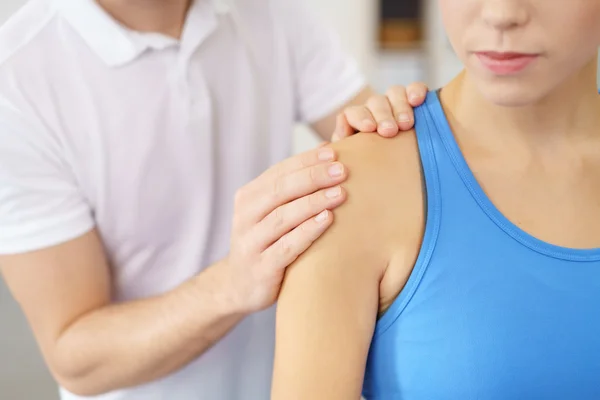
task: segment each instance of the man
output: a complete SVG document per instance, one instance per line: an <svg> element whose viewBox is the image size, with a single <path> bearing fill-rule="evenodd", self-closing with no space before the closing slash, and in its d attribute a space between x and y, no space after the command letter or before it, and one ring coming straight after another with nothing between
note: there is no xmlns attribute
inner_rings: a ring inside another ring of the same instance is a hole
<svg viewBox="0 0 600 400"><path fill-rule="evenodd" d="M360 128L390 136L412 125L405 90L392 91L388 99L372 95L355 66L343 56L332 35L295 0L239 0L234 4L208 1L92 0L33 0L6 24L0 35L0 263L7 284L25 312L48 366L59 383L63 400L102 395L100 399L205 399L268 399L273 353L273 308L286 267L332 224L332 210L345 200L341 184L348 173L325 147L288 159L293 122L306 121L326 140L333 131L339 107L353 107L339 117L336 138L344 137ZM421 102L426 88L417 85L416 91ZM399 124L392 116L408 113Z"/></svg>

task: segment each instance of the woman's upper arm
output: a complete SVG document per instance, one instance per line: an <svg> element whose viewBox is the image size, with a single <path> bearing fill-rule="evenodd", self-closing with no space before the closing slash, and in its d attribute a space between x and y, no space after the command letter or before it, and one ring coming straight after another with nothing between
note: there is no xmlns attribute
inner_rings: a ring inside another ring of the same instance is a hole
<svg viewBox="0 0 600 400"><path fill-rule="evenodd" d="M275 363L272 400L351 400L360 398L366 361L378 313L379 293L379 283L385 267L384 253L378 243L376 221L371 221L372 196L362 194L371 192L368 168L364 162L360 161L352 170L356 172L346 185L348 192L348 203L336 210L334 225L304 254L288 270L278 303ZM355 163L347 156L349 168ZM367 224L373 224L370 229L365 229Z"/></svg>
<svg viewBox="0 0 600 400"><path fill-rule="evenodd" d="M329 241L331 247L313 251L295 264L289 272L283 287L278 303L275 365L272 400L318 399L329 400L347 400L360 398L366 360L378 311L378 278L373 274L363 272L365 268L360 263L369 261L358 257L341 247L332 234L329 240L325 238L321 244L326 246Z"/></svg>

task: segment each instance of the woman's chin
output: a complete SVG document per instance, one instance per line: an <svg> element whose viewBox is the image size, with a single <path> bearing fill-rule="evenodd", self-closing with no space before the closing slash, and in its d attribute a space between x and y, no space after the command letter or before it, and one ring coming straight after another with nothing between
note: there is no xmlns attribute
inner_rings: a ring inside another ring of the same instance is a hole
<svg viewBox="0 0 600 400"><path fill-rule="evenodd" d="M507 83L503 82L501 83L492 83L494 84L483 83L479 85L480 93L490 102L498 106L505 107L524 107L535 103L541 96L534 90L521 82Z"/></svg>

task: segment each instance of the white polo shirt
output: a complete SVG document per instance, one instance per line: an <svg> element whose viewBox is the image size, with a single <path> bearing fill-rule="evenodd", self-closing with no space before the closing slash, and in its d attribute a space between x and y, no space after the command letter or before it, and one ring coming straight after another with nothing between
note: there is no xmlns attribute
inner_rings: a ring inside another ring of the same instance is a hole
<svg viewBox="0 0 600 400"><path fill-rule="evenodd" d="M92 0L32 0L0 30L0 254L26 252L65 242L97 228L104 242L113 273L115 301L127 301L159 294L174 288L227 254L235 191L261 173L268 166L290 155L292 129L295 121L311 122L326 116L354 96L365 84L354 63L344 56L332 32L305 10L301 0L238 0L230 6L199 0L191 8L181 42L158 34L135 33L118 24ZM265 400L269 398L274 338L274 314L272 309L247 318L221 342L181 371L154 383L97 397L106 400ZM63 399L80 399L63 390Z"/></svg>

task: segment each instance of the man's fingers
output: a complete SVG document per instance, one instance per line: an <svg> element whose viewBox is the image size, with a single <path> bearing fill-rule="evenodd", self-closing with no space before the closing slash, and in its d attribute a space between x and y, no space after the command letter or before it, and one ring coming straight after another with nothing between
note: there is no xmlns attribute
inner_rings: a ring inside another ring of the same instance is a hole
<svg viewBox="0 0 600 400"><path fill-rule="evenodd" d="M417 107L421 105L425 100L426 96L428 92L428 86L421 82L411 83L406 89L408 102L412 107Z"/></svg>
<svg viewBox="0 0 600 400"><path fill-rule="evenodd" d="M389 89L386 94L391 106L399 128L403 131L412 129L414 125L414 115L413 108L409 103L407 93L407 89L403 86L394 86Z"/></svg>
<svg viewBox="0 0 600 400"><path fill-rule="evenodd" d="M277 208L287 203L311 194L319 190L335 186L343 182L347 177L347 170L340 162L333 162L331 163L321 164L315 165L275 177L274 179L263 179L255 183L253 191L248 197L249 204L246 205L247 214L244 217L244 224L246 225L257 223Z"/></svg>
<svg viewBox="0 0 600 400"><path fill-rule="evenodd" d="M337 155L333 149L325 145L321 145L316 148L294 156L287 159L273 166L268 169L248 186L264 186L265 182L272 182L276 179L287 174L304 169L308 167L322 164L334 161L337 159Z"/></svg>
<svg viewBox="0 0 600 400"><path fill-rule="evenodd" d="M336 142L344 138L352 135L355 131L353 127L348 123L345 113L339 113L336 118L336 127L333 135L332 136L332 142Z"/></svg>
<svg viewBox="0 0 600 400"><path fill-rule="evenodd" d="M331 210L342 204L346 198L346 194L343 188L339 186L336 186L331 188L322 190L291 202L275 209L268 215L256 226L252 235L262 246L261 251L265 250L281 237L291 231L310 218L315 216L325 210Z"/></svg>
<svg viewBox="0 0 600 400"><path fill-rule="evenodd" d="M326 210L316 216L311 218L304 222L287 234L283 236L262 253L264 264L268 268L275 268L284 269L297 259L303 253L330 227L333 221L333 215L331 211Z"/></svg>
<svg viewBox="0 0 600 400"><path fill-rule="evenodd" d="M381 135L387 137L394 137L398 132L398 124L395 119L390 103L387 97L382 95L371 96L367 102L367 106L377 123L377 132Z"/></svg>
<svg viewBox="0 0 600 400"><path fill-rule="evenodd" d="M300 171L318 165L327 164L335 161L337 158L335 151L329 146L323 144L319 147L287 159L271 167L257 178L237 191L235 197L235 210L244 210L244 213L237 213L234 222L234 230L239 231L245 229L261 220L266 214L274 209L263 211L257 205L257 199L272 198L274 182L278 182L279 178L296 171Z"/></svg>
<svg viewBox="0 0 600 400"><path fill-rule="evenodd" d="M346 109L344 113L346 120L352 131L351 134L357 131L360 132L377 132L377 123L373 115L366 106L353 106Z"/></svg>

